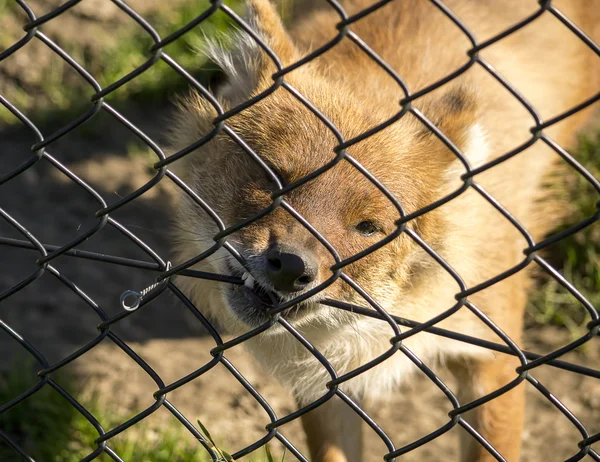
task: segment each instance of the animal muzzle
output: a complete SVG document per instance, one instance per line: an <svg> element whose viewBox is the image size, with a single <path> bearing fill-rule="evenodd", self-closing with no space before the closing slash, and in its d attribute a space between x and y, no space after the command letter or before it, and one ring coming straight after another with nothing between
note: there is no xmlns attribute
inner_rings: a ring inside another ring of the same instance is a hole
<svg viewBox="0 0 600 462"><path fill-rule="evenodd" d="M315 253L309 249L280 244L274 244L266 251L266 275L276 291L283 293L299 292L306 289L317 279L318 273L318 265Z"/></svg>

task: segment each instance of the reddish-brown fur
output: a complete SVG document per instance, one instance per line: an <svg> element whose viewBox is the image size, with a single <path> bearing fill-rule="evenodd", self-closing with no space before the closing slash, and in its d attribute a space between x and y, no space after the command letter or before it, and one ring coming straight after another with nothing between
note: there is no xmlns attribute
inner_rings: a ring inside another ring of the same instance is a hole
<svg viewBox="0 0 600 462"><path fill-rule="evenodd" d="M479 53L531 103L544 119L556 116L599 90L600 66L598 57L547 12L531 24ZM535 121L520 103L477 63L458 78L413 103L475 164L481 165L529 140ZM409 0L390 3L349 27L384 59L415 92L458 69L469 60L466 53L471 46L464 33L429 1ZM353 43L347 39L284 78L323 112L348 140L361 134L397 113L404 95L398 85ZM439 253L471 287L523 262L527 241L512 224L472 188L441 207L409 222L407 226ZM410 113L387 128L348 148L348 153L384 184L409 214L460 188L464 167L448 149ZM285 200L329 240L343 258L350 257L391 233L400 214L392 202L348 162L343 161L314 180L286 194ZM283 88L228 120L227 124L274 169L285 183L296 181L331 161L338 141L322 122ZM408 236L404 234L343 270L390 312L423 322L453 306L460 286ZM181 175L218 213L228 227L269 206L274 186L255 162L224 134L179 163ZM539 141L524 152L473 178L518 219L537 241L549 231L561 214L542 184L557 168L559 156ZM313 302L292 309L288 314L293 323L329 360L340 375L389 350L390 329L357 316L324 308ZM517 359L418 334L404 342L426 362L443 356L459 377L461 403L489 393L516 379ZM285 64L290 64L336 35L337 15L331 8L309 9L308 1L288 35L271 5L265 0L252 0L248 20ZM261 363L294 392L301 406L326 392L327 373L288 335L275 328L246 344ZM339 462L360 460L360 420L344 403L331 401L302 418L314 461ZM275 241L316 250L320 283L331 276L332 255L288 212L279 208L230 237L232 244L246 256L259 256ZM476 428L510 462L519 458L525 388L521 385L466 415ZM527 269L468 298L514 341L519 344L528 283ZM482 42L537 10L537 1L447 0L446 4ZM274 67L265 53L239 39L232 52L234 73L220 91L222 105L231 107L271 86ZM346 384L348 392L356 401L374 394L381 398L415 368L399 354ZM216 228L200 209L182 195L179 217L181 261L189 260L211 244ZM246 322L234 313L215 282L181 279L189 295L235 333L250 329ZM183 146L211 130L214 111L202 98L192 95L183 105L175 130ZM558 0L555 5L596 40L599 35L600 0ZM497 336L464 306L439 326L498 342ZM566 148L589 111L584 111L544 131ZM339 280L320 295L365 305L363 298ZM480 462L495 459L466 433L462 460ZM370 238L356 233L353 226L364 220L373 220L381 230ZM350 15L371 4L365 0L349 0L343 3ZM218 259L199 263L198 268L227 272Z"/></svg>

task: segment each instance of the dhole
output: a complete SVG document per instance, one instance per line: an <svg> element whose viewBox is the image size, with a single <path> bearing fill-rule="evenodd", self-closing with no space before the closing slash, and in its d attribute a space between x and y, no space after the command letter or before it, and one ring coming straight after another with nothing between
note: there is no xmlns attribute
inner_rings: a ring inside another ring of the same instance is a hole
<svg viewBox="0 0 600 462"><path fill-rule="evenodd" d="M527 238L481 194L486 192L519 221L535 241L544 237L562 214L547 181L559 182L561 158L540 139L523 151L472 178L473 184L448 202L407 222L405 231L385 245L342 269L346 275L389 313L424 322L456 306L458 294L526 261ZM181 277L178 282L199 308L207 311L228 331L237 335L266 322L271 303L291 300L332 278L333 254L286 209L279 207L229 236L228 241L247 262L245 268L223 248L193 268L241 277L246 285L232 285ZM599 59L584 43L547 11L531 23L477 54L532 104L542 119L550 119L598 92ZM481 166L533 139L534 117L482 64L476 63L445 85L410 102L460 150L472 168ZM467 64L472 46L466 35L431 2L420 0L393 1L350 25L350 29L392 67L414 93ZM285 82L314 104L348 141L396 115L405 96L398 83L353 42L345 37L340 43L285 76ZM410 113L347 149L348 154L378 179L409 215L462 188L466 167L456 155L414 115ZM325 237L342 259L350 257L394 233L401 214L392 201L346 159L327 171L285 194L283 199ZM284 186L297 181L333 160L339 139L287 89L281 87L225 123L257 153ZM220 217L229 227L271 206L277 183L229 135L223 133L173 165L177 173ZM394 333L388 323L319 304L325 297L368 307L368 303L350 284L338 279L317 294L281 313L327 359L340 376L389 351ZM403 340L403 344L428 365L440 360L457 374L459 403L466 404L518 379L518 359L422 332ZM246 20L286 67L336 36L340 16L331 6L300 2L291 30L287 31L268 0L250 0ZM285 329L276 324L244 345L304 406L325 394L330 375L320 362ZM205 51L222 70L226 79L212 89L225 111L270 88L276 69L271 59L249 35L240 31L227 51L214 42ZM302 417L313 461L361 461L361 418L336 396ZM526 381L463 416L508 461L519 460ZM520 341L531 265L467 298L518 345ZM446 4L482 43L541 8L536 1L446 0ZM399 350L383 362L339 386L353 400L385 399L419 369ZM183 193L177 213L179 262L190 260L214 244L215 222ZM173 131L181 147L193 143L212 129L216 112L207 101L195 93L183 100ZM437 326L500 343L501 339L469 307L463 305ZM600 0L566 0L555 3L574 23L597 40L600 11ZM586 115L584 110L543 131L563 147L568 147ZM487 461L495 458L462 428L461 458L465 461ZM418 236L459 274L465 287L427 253L411 235ZM373 1L351 0L342 3L349 16L367 8Z"/></svg>

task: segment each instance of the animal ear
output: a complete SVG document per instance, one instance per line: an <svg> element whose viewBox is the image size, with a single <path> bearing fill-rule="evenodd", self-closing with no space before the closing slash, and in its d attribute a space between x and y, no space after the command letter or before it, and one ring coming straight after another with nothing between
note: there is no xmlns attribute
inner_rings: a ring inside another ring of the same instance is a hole
<svg viewBox="0 0 600 462"><path fill-rule="evenodd" d="M478 111L477 94L474 88L466 84L462 83L452 86L441 95L432 95L428 100L424 101L423 112L462 153L469 161L472 167L484 163L488 156L488 149L483 128L478 122ZM453 164L455 164L454 160L458 160L455 154L444 146L442 157ZM427 132L425 136L435 137L432 131L425 127L422 129Z"/></svg>
<svg viewBox="0 0 600 462"><path fill-rule="evenodd" d="M277 69L272 59L252 36L240 28L229 38L222 41L216 40L208 40L202 51L222 72L217 81L211 82L211 91L223 100L227 105L234 106L263 90L273 83L272 76ZM288 64L299 58L299 54L286 31L278 14L269 0L248 0L244 20L256 34L261 41L275 53L284 65Z"/></svg>

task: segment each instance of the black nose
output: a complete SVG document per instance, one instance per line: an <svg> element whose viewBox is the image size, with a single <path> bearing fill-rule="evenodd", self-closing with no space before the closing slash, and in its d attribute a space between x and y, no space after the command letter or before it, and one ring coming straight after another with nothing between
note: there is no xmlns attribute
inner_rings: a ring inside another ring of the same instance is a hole
<svg viewBox="0 0 600 462"><path fill-rule="evenodd" d="M301 251L297 249L287 248L279 246L273 246L267 253L267 274L274 286L275 290L286 292L295 292L303 289L316 279L317 272L317 266L313 256L307 251Z"/></svg>

